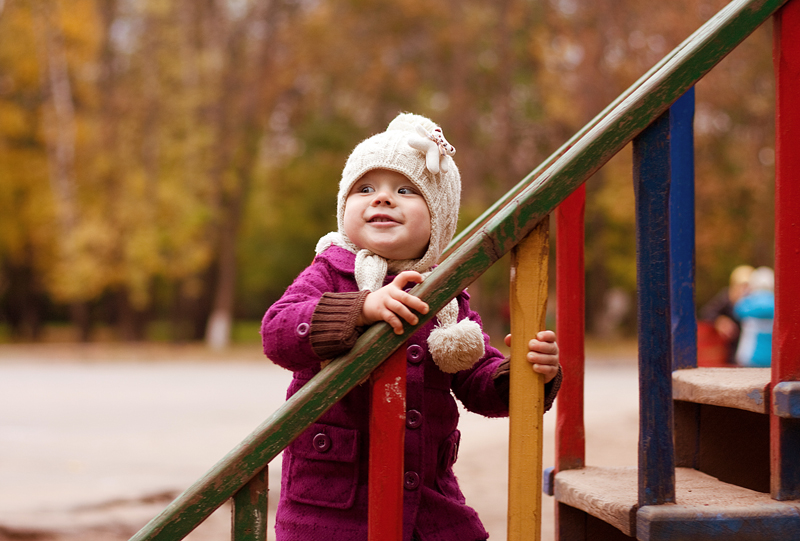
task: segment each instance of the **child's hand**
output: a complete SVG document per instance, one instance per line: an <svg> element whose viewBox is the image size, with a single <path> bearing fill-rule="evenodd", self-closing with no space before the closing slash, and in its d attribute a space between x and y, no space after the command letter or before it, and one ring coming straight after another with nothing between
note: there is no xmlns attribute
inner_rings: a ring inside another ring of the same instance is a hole
<svg viewBox="0 0 800 541"><path fill-rule="evenodd" d="M403 334L403 326L401 318L412 325L418 323L418 318L410 309L425 315L429 309L427 304L417 297L406 292L402 289L409 283L420 283L424 280L420 273L413 271L404 271L397 275L391 283L374 292L368 294L365 300L358 325L368 325L383 320L390 324L396 334Z"/></svg>
<svg viewBox="0 0 800 541"><path fill-rule="evenodd" d="M534 371L538 373L543 374L545 383L549 383L556 375L559 369L559 352L555 332L547 330L537 333L536 338L529 341L528 346L527 361L531 363ZM510 347L511 343L511 333L505 337L505 344Z"/></svg>

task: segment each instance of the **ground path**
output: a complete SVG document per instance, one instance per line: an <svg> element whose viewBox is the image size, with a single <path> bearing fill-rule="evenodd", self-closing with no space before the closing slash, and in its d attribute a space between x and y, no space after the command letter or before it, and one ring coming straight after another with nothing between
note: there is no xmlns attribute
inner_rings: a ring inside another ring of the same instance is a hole
<svg viewBox="0 0 800 541"><path fill-rule="evenodd" d="M240 347L216 355L198 346L108 345L49 345L0 345L0 541L23 539L30 541L124 541L220 459L283 402L289 373L264 361L257 348ZM638 388L635 353L630 347L588 354L586 388L587 462L593 465L636 465L638 428ZM461 424L463 437L456 471L468 502L477 509L494 540L504 541L507 480L507 421L486 419L465 412ZM188 537L188 541L219 541L230 539L230 514L224 507ZM554 419L552 412L545 419L544 464L552 466ZM544 497L543 541L552 540L552 498ZM278 459L270 467L270 501L273 512L279 485Z"/></svg>

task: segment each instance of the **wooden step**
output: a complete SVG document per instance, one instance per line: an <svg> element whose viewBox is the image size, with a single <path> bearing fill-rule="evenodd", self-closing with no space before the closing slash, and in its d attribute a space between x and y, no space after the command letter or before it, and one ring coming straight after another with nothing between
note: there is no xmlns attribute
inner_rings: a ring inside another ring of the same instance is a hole
<svg viewBox="0 0 800 541"><path fill-rule="evenodd" d="M673 371L673 399L689 402L740 409L765 414L769 412L771 368L706 368L685 369Z"/></svg>
<svg viewBox="0 0 800 541"><path fill-rule="evenodd" d="M800 501L782 502L771 499L769 495L722 482L713 477L690 468L676 468L676 503L638 508L638 476L636 467L587 467L581 469L561 471L555 475L555 497L557 501L581 510L614 526L628 536L644 541L674 541L679 539L739 541L761 539L796 539L800 530Z"/></svg>

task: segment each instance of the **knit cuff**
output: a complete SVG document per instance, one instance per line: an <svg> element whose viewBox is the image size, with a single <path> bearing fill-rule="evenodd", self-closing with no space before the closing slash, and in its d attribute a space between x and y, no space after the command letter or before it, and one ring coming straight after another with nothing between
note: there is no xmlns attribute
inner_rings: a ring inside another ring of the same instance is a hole
<svg viewBox="0 0 800 541"><path fill-rule="evenodd" d="M336 293L324 293L313 312L310 330L310 343L314 352L322 359L331 359L339 356L347 352L351 349L361 333L361 329L356 325L362 310L365 299L369 292L366 290L358 292Z"/></svg>
<svg viewBox="0 0 800 541"><path fill-rule="evenodd" d="M507 358L497 366L493 375L493 381L496 391L503 399L507 404L509 400L510 390L510 365L509 358ZM561 365L555 377L544 386L544 412L548 411L552 406L562 383L563 375Z"/></svg>

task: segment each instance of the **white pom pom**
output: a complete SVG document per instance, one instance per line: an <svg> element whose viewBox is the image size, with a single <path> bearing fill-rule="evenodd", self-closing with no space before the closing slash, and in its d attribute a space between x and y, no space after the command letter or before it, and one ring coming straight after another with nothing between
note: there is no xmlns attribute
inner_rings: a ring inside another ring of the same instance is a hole
<svg viewBox="0 0 800 541"><path fill-rule="evenodd" d="M473 321L466 318L455 324L445 327L436 327L431 333L428 338L429 351L434 361L441 370L446 373L454 373L471 368L484 354L485 350L483 334L479 325Z"/></svg>

